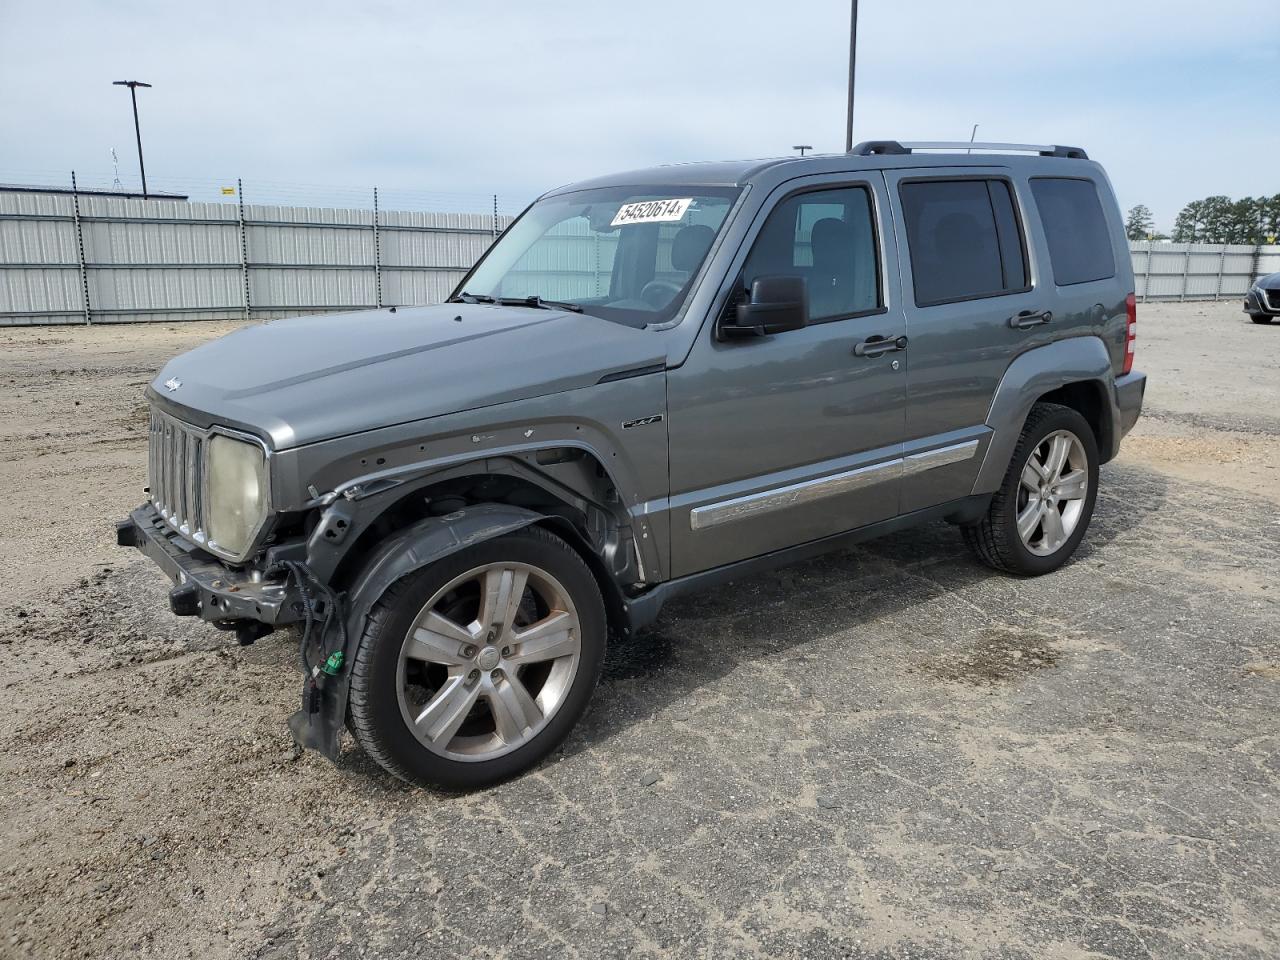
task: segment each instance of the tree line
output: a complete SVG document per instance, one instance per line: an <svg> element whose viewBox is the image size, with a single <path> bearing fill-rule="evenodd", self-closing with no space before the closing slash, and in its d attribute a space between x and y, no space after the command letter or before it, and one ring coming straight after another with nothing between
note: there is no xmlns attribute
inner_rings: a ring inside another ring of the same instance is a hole
<svg viewBox="0 0 1280 960"><path fill-rule="evenodd" d="M1188 203L1176 216L1172 236L1155 231L1151 210L1140 203L1129 210L1126 219L1126 232L1129 240L1171 240L1175 242L1189 242L1256 245L1276 242L1280 235L1280 194L1267 197L1246 197L1236 201L1226 196L1213 196Z"/></svg>

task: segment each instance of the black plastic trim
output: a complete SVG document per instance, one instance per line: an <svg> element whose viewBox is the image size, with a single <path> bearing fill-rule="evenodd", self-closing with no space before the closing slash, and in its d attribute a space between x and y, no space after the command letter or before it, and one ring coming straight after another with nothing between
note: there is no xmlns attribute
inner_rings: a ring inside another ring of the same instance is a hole
<svg viewBox="0 0 1280 960"><path fill-rule="evenodd" d="M663 372L665 368L665 363L656 363L641 367L605 374L598 380L597 384L612 382Z"/></svg>
<svg viewBox="0 0 1280 960"><path fill-rule="evenodd" d="M854 155L861 156L884 155L909 155L912 151L908 148L904 147L900 142L892 140L866 141L858 143L851 152Z"/></svg>

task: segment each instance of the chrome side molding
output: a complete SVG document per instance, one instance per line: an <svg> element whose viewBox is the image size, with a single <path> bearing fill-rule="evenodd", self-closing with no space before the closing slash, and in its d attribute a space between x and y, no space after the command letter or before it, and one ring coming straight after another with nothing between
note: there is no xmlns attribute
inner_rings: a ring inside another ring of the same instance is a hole
<svg viewBox="0 0 1280 960"><path fill-rule="evenodd" d="M975 439L905 456L903 460L904 467L903 476L911 476L935 468L970 459L976 455L979 441Z"/></svg>
<svg viewBox="0 0 1280 960"><path fill-rule="evenodd" d="M697 507L690 511L690 525L692 530L699 530L850 492L972 458L977 452L979 441L975 439L822 477L774 488Z"/></svg>

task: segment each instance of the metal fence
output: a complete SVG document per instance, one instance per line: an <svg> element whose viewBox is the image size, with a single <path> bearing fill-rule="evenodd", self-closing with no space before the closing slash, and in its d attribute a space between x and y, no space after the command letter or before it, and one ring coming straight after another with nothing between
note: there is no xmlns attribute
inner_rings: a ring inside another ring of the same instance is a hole
<svg viewBox="0 0 1280 960"><path fill-rule="evenodd" d="M193 203L74 194L14 193L0 193L0 325L267 318L310 313L441 301L512 218L494 213L431 213L388 210L332 209L233 203Z"/></svg>
<svg viewBox="0 0 1280 960"><path fill-rule="evenodd" d="M1207 300L1242 298L1256 277L1280 271L1280 245L1246 245L1152 242L1130 242L1137 298L1150 301Z"/></svg>
<svg viewBox="0 0 1280 960"><path fill-rule="evenodd" d="M270 318L307 313L439 302L512 218L496 213L436 213L380 209L350 209L132 199L79 193L0 192L0 325ZM1138 297L1148 300L1232 299L1242 296L1254 277L1280 270L1280 246L1236 246L1134 242L1131 246ZM565 275L566 291L611 253L568 234L557 260ZM582 264L558 261L580 255L592 261Z"/></svg>

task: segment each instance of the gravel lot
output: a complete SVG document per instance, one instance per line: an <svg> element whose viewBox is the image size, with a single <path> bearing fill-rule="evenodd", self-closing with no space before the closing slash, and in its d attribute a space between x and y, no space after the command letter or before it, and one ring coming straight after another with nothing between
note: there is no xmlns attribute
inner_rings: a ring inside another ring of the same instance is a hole
<svg viewBox="0 0 1280 960"><path fill-rule="evenodd" d="M299 693L290 634L242 650L224 634L168 616L165 579L138 555L114 548L111 523L142 499L145 468L143 386L165 358L235 325L0 330L0 820L0 957L383 957L1280 957L1280 327L1252 326L1234 303L1140 307L1139 366L1152 376L1146 416L1104 476L1094 524L1075 563L1032 582L998 577L969 559L954 528L941 524L677 602L640 641L614 649L590 713L561 752L531 775L480 794L450 797L392 782L350 745L341 765L294 752L283 722Z"/></svg>

